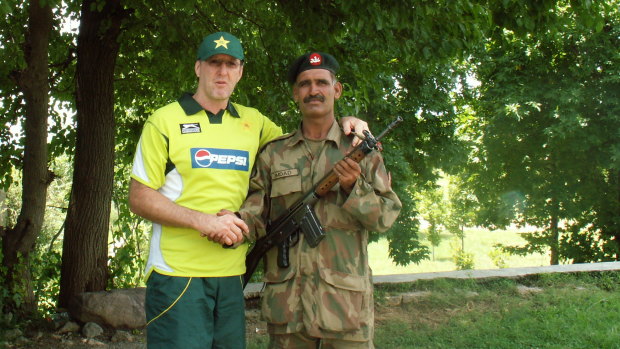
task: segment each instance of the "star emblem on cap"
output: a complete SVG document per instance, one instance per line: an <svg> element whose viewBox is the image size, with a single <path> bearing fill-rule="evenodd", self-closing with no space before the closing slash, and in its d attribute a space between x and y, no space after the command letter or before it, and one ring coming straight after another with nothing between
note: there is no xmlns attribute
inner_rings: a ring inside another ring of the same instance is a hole
<svg viewBox="0 0 620 349"><path fill-rule="evenodd" d="M228 49L227 44L231 41L226 40L222 35L218 40L214 40L214 41L216 44L215 48L217 49L218 47L222 46L227 49Z"/></svg>

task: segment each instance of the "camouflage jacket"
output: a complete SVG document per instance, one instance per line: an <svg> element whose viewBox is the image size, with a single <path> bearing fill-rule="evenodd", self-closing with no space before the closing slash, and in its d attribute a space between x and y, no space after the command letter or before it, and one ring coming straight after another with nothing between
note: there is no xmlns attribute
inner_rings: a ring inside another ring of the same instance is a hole
<svg viewBox="0 0 620 349"><path fill-rule="evenodd" d="M270 333L295 333L304 329L311 336L322 338L337 338L346 340L365 341L372 338L374 318L371 275L367 254L368 231L384 232L392 225L400 212L401 202L391 188L390 181L380 153L373 151L360 162L362 171L351 193L347 194L338 184L315 204L315 211L326 233L325 237L316 248L311 248L300 233L299 242L290 248L290 267L280 269L277 264L277 249L273 248L265 257L265 288L262 299L262 316L268 322ZM265 221L274 220L328 173L332 168L351 148L352 137L346 137L335 121L319 153L312 155L300 129L268 143L257 158L248 196L240 211L241 216L248 224L255 238L265 235Z"/></svg>

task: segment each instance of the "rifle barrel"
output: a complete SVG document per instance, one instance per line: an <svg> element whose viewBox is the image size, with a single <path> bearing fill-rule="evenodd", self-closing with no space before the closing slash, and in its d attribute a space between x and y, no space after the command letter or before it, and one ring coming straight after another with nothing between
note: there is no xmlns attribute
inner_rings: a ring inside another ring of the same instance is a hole
<svg viewBox="0 0 620 349"><path fill-rule="evenodd" d="M399 123L403 121L403 119L401 116L397 116L397 118L388 125L386 129L381 132L375 139L378 141L382 138L390 131Z"/></svg>

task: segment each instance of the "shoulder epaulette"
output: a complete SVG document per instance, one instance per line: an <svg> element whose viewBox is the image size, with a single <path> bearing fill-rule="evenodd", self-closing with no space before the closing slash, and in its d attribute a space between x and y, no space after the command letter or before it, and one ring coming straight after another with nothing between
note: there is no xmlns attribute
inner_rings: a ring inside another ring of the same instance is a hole
<svg viewBox="0 0 620 349"><path fill-rule="evenodd" d="M288 133L275 138L269 141L260 148L257 154L259 154L269 145L273 143L287 139L291 137L295 134L295 131Z"/></svg>

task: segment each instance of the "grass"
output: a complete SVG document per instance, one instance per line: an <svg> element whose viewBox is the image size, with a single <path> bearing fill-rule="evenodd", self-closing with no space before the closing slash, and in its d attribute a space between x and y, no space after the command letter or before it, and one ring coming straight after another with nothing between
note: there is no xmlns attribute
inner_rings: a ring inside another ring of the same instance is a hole
<svg viewBox="0 0 620 349"><path fill-rule="evenodd" d="M412 264L405 266L396 265L388 255L388 243L385 238L369 244L369 263L375 275L380 275L452 271L457 269L452 259L456 248L461 247L461 241L456 239L450 234L443 234L441 243L435 249L429 260L422 261L418 264ZM522 245L526 242L520 235L525 231L515 230L499 230L491 231L486 229L470 228L465 230L464 251L473 255L474 259L474 269L497 269L498 265L494 261L491 255L500 253L494 245L501 243L508 245ZM549 265L549 256L542 254L536 254L525 256L511 256L504 254L498 254L504 261L504 267L528 267ZM420 240L425 242L431 252L431 247L424 234L420 234Z"/></svg>
<svg viewBox="0 0 620 349"><path fill-rule="evenodd" d="M507 278L479 279L445 279L423 280L405 284L388 284L378 285L375 291L376 305L375 309L376 319L375 344L378 349L423 348L429 349L450 348L487 348L492 349L551 348L620 348L620 272L602 272L562 274L543 274L511 279ZM406 304L390 307L387 301L389 297L418 291L428 291ZM267 348L267 334L250 337L249 349ZM518 286L527 286L526 292L519 292Z"/></svg>
<svg viewBox="0 0 620 349"><path fill-rule="evenodd" d="M518 278L466 279L445 279L419 280L414 283L377 285L375 289L375 347L381 349L420 348L424 349L463 348L496 349L546 348L553 349L620 348L620 271L609 272L541 274ZM395 265L389 257L387 240L382 239L369 245L370 264L374 275L451 271L457 269L451 257L462 242L446 234L440 245L435 248L434 259L406 266ZM518 230L504 230L466 229L464 242L465 252L473 254L475 269L494 269L499 268L492 255L498 256L495 244L521 245L525 243ZM504 263L503 267L549 266L549 255L510 256L499 254ZM388 298L418 291L428 291L410 303L397 306L389 306ZM265 333L249 337L248 349L267 349L268 337ZM535 291L520 293L518 286L526 286Z"/></svg>
<svg viewBox="0 0 620 349"><path fill-rule="evenodd" d="M420 290L431 291L431 295L393 309L377 319L375 342L377 348L580 348L620 348L620 276L620 272L570 274L545 274L516 279L468 280L428 280L403 286L380 286L378 293L384 296L403 292L406 287L409 291ZM536 288L536 292L518 293L517 283ZM385 305L377 304L378 314L385 313Z"/></svg>

